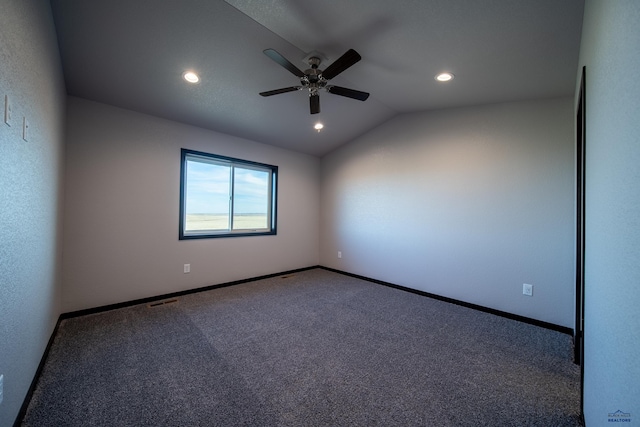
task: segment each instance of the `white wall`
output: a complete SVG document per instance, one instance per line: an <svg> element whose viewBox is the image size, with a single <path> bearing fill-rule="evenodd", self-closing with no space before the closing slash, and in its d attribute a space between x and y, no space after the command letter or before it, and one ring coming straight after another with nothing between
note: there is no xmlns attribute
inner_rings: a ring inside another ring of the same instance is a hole
<svg viewBox="0 0 640 427"><path fill-rule="evenodd" d="M619 411L631 414L631 422L624 425L640 425L640 253L640 80L638 72L640 64L640 3L636 0L596 1L586 0L579 68L586 65L586 172L585 335L585 389L584 402L585 416L588 426L610 425L608 414Z"/></svg>
<svg viewBox="0 0 640 427"><path fill-rule="evenodd" d="M341 270L567 327L573 327L575 250L573 105L570 98L442 110L399 116L323 158L321 201L321 264ZM534 297L522 296L522 283L534 284ZM343 259L337 259L337 251L342 251Z"/></svg>
<svg viewBox="0 0 640 427"><path fill-rule="evenodd" d="M77 98L70 97L68 102L65 224L63 271L64 295L63 308L65 312L117 303L315 265L319 264L319 159L266 145ZM180 148L192 149L279 166L277 235L178 241ZM191 274L183 274L184 263L191 263Z"/></svg>
<svg viewBox="0 0 640 427"><path fill-rule="evenodd" d="M64 86L49 2L42 0L3 0L0 9L0 374L4 376L3 401L0 405L0 426L10 426L14 422L37 368L60 311L59 249L61 240L61 189L64 119ZM4 123L4 96L8 94L13 105L13 121L10 127ZM22 140L22 118L27 117L31 127L28 142Z"/></svg>

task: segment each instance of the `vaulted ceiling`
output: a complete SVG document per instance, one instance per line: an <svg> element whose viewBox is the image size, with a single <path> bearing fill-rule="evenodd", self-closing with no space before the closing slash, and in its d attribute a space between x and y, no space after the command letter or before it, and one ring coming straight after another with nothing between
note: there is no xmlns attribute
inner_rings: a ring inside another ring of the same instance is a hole
<svg viewBox="0 0 640 427"><path fill-rule="evenodd" d="M51 0L68 94L314 155L321 156L401 113L510 101L567 96L574 94L583 10L583 0L141 0ZM372 95L364 102L321 91L320 95L321 113L310 115L308 92L297 91L269 97L258 96L260 92L301 84L298 78L262 53L266 48L274 48L301 70L309 67L304 58L314 50L326 58L319 68L323 69L351 48L359 52L363 59L330 81L334 84L368 92ZM202 78L198 84L189 84L181 77L186 70L195 70ZM434 77L443 70L456 75L449 83L438 83ZM320 133L312 128L319 120L326 126Z"/></svg>

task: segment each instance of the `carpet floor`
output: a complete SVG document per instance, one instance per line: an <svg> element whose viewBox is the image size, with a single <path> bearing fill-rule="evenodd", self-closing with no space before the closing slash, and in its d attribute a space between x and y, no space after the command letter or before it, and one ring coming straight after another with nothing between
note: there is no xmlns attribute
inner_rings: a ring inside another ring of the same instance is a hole
<svg viewBox="0 0 640 427"><path fill-rule="evenodd" d="M579 367L571 362L571 337L565 334L320 269L316 269L180 297L177 302L156 306L141 305L62 320L22 424L26 427L63 426L439 426L579 426Z"/></svg>

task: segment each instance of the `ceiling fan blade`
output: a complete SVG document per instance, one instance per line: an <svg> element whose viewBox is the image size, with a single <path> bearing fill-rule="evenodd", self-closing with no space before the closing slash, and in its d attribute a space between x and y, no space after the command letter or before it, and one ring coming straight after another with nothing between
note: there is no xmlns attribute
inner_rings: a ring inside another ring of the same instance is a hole
<svg viewBox="0 0 640 427"><path fill-rule="evenodd" d="M270 48L264 50L263 53L296 76L301 77L305 76L304 72L299 69L289 61L283 56L275 50Z"/></svg>
<svg viewBox="0 0 640 427"><path fill-rule="evenodd" d="M295 91L302 89L302 86L293 86L295 87L290 87L279 89L263 92L259 94L264 97L285 93Z"/></svg>
<svg viewBox="0 0 640 427"><path fill-rule="evenodd" d="M313 114L318 114L320 111L319 95L315 94L316 95L310 95L310 113Z"/></svg>
<svg viewBox="0 0 640 427"><path fill-rule="evenodd" d="M325 69L322 73L322 75L325 79L330 80L356 63L361 60L361 56L353 49L349 49L349 50Z"/></svg>
<svg viewBox="0 0 640 427"><path fill-rule="evenodd" d="M357 100L364 101L369 98L370 93L355 90L338 86L327 86L326 89L330 93L351 98Z"/></svg>

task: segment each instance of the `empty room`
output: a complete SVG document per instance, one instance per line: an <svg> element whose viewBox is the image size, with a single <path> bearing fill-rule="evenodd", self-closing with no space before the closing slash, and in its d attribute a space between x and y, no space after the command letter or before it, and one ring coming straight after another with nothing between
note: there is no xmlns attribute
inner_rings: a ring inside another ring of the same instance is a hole
<svg viewBox="0 0 640 427"><path fill-rule="evenodd" d="M634 0L264 1L218 0L0 0L0 426L517 426L595 426L640 424L640 167L640 49L640 3Z"/></svg>

